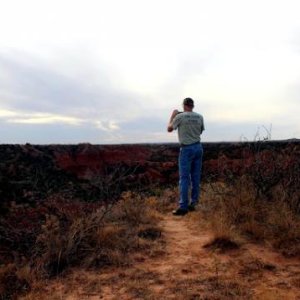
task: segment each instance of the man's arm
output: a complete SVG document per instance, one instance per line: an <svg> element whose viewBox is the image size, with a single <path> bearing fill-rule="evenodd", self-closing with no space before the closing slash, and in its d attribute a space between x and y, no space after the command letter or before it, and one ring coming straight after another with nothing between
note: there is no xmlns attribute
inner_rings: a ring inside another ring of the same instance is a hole
<svg viewBox="0 0 300 300"><path fill-rule="evenodd" d="M167 129L168 132L172 132L174 130L173 127L173 121L175 117L178 113L178 110L174 110L171 115Z"/></svg>
<svg viewBox="0 0 300 300"><path fill-rule="evenodd" d="M201 135L205 129L204 120L202 116L202 124Z"/></svg>

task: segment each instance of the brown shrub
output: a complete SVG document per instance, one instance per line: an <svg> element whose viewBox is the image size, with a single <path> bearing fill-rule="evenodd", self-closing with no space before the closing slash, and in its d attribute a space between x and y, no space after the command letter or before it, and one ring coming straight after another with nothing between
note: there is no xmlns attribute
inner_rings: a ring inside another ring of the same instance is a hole
<svg viewBox="0 0 300 300"><path fill-rule="evenodd" d="M213 183L205 187L204 193L210 193L211 201L214 201L214 210L207 213L204 217L210 222L215 238L224 238L230 240L236 240L238 234L252 239L256 241L268 241L277 249L286 256L292 257L299 256L300 250L300 217L286 200L280 192L273 196L272 201L266 201L256 198L256 190L248 176L244 176L234 181L234 184L227 184Z"/></svg>
<svg viewBox="0 0 300 300"><path fill-rule="evenodd" d="M87 267L109 265L113 264L118 265L128 264L130 260L126 254L138 248L139 240L138 233L141 225L146 224L154 225L156 219L153 211L148 208L146 203L140 195L128 192L124 193L120 201L115 205L99 208L93 212L88 212L74 217L70 216L63 220L54 215L47 216L45 224L42 227L42 233L38 236L35 251L35 265L38 272L50 276L56 275L63 271L67 266L82 265Z"/></svg>
<svg viewBox="0 0 300 300"><path fill-rule="evenodd" d="M47 203L43 204L43 211L39 207L30 209L39 211L39 219L35 213L33 218L26 221L32 222L38 218L38 223L27 227L21 231L22 227L1 226L7 239L6 248L1 247L2 253L12 251L11 246L17 244L22 237L20 231L33 238L26 245L26 252L22 251L22 247L18 247L11 258L14 264L3 264L0 268L0 294L3 299L9 299L29 290L31 286L40 286L36 284L47 278L55 276L73 266L81 266L86 268L101 267L111 265L119 266L130 265L132 257L131 253L138 251L149 251L154 240L160 237L161 230L156 224L159 218L159 214L147 205L147 197L134 193L127 192L123 194L119 202L105 205L98 203L87 203L77 200L71 201L55 196L51 197ZM16 207L6 219L6 223L17 224L17 220L21 218L26 220L25 214L27 208L16 208L21 210L22 214L17 214L17 217L13 217ZM9 256L5 254L4 259ZM4 221L0 225L5 225Z"/></svg>
<svg viewBox="0 0 300 300"><path fill-rule="evenodd" d="M278 249L282 254L288 257L300 257L300 216L295 214L287 203L283 202L277 202L274 208L270 210L267 216L268 230L269 238L274 248Z"/></svg>
<svg viewBox="0 0 300 300"><path fill-rule="evenodd" d="M175 188L168 188L163 190L159 195L159 196L150 197L147 202L147 204L151 206L156 210L162 213L164 213L168 212L178 203L179 195L178 187L173 187Z"/></svg>

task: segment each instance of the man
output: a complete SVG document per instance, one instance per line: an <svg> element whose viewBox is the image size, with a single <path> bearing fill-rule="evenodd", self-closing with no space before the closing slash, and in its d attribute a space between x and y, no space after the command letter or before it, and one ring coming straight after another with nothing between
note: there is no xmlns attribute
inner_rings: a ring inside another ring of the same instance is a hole
<svg viewBox="0 0 300 300"><path fill-rule="evenodd" d="M203 149L200 140L200 136L205 128L204 125L203 116L193 111L194 105L194 101L190 98L185 98L183 101L183 106L184 112L179 112L178 110L174 110L171 116L168 126L168 132L178 129L178 136L181 147L180 146L179 163L179 186L180 194L179 207L173 211L173 215L184 215L189 211L194 211L198 201L200 188L200 184L202 164ZM189 188L190 182L192 186L191 193L191 200L189 203Z"/></svg>

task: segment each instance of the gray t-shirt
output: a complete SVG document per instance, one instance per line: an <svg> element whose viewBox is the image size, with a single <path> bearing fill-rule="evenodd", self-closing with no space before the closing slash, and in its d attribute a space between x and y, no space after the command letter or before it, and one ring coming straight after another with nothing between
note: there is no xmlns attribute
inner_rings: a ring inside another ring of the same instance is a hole
<svg viewBox="0 0 300 300"><path fill-rule="evenodd" d="M189 145L195 143L200 142L200 136L204 129L205 129L204 124L203 116L195 112L184 112L176 115L172 122L173 128L175 131L178 127L178 136L180 144L187 145Z"/></svg>

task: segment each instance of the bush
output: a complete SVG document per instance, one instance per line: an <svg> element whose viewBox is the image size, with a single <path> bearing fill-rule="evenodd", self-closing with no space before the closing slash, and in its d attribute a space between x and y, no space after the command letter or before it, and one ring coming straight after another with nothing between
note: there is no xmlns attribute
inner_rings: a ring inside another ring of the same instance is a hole
<svg viewBox="0 0 300 300"><path fill-rule="evenodd" d="M0 299L10 299L13 295L30 289L30 285L35 281L56 276L74 266L80 266L86 268L97 268L110 265L120 266L131 264L131 254L137 250L149 249L150 244L160 236L160 230L157 226L158 214L147 206L147 199L138 194L128 192L123 194L120 200L115 204L88 203L77 200L66 200L57 195L50 198L43 204L34 208L13 205L11 210L1 222L2 235L0 240L6 242L1 244L2 253L5 253L0 271ZM19 270L30 270L32 277L20 276Z"/></svg>
<svg viewBox="0 0 300 300"><path fill-rule="evenodd" d="M49 276L57 275L69 266L79 265L87 267L115 264L119 265L128 263L127 254L131 251L138 247L138 233L139 227L143 224L154 224L155 219L153 213L147 209L145 202L140 195L125 192L119 202L114 205L103 206L99 207L93 211L88 210L72 214L64 207L60 211L61 215L48 215L40 233L37 238L35 249L35 264L37 269L42 273Z"/></svg>
<svg viewBox="0 0 300 300"><path fill-rule="evenodd" d="M210 202L213 198L214 209L209 211L205 216L210 223L216 239L220 238L224 238L228 240L237 240L240 235L251 239L255 241L267 241L283 254L290 257L295 256L300 256L300 217L291 207L281 195L274 196L271 201L264 201L256 196L255 184L251 183L251 178L244 176L236 180L233 185L215 183L206 188L207 192L210 193ZM207 205L213 204L208 201Z"/></svg>

